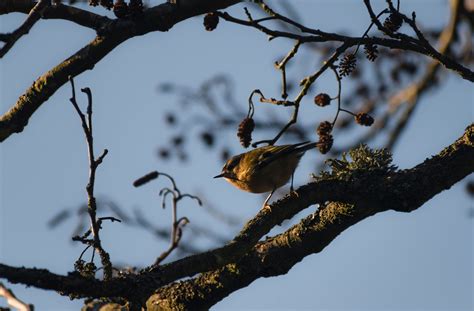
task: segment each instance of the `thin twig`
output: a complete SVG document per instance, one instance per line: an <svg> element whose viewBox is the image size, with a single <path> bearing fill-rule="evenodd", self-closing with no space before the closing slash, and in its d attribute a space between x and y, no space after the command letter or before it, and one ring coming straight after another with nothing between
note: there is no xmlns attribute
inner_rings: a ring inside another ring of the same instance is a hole
<svg viewBox="0 0 474 311"><path fill-rule="evenodd" d="M22 25L13 32L8 34L3 34L1 41L5 42L4 46L0 49L0 58L2 58L14 45L21 37L29 33L30 30L34 25L41 17L46 8L48 8L51 4L51 0L39 0L29 13L28 17L25 20Z"/></svg>
<svg viewBox="0 0 474 311"><path fill-rule="evenodd" d="M91 223L91 231L93 236L92 243L93 249L99 253L104 271L104 279L107 280L111 279L112 275L112 265L110 261L110 257L103 247L100 238L100 227L101 219L98 220L96 215L97 211L97 206L96 199L94 195L94 191L96 172L97 167L101 164L108 152L106 148L96 160L94 153L92 126L92 96L89 88L80 89L88 96L87 116L82 112L77 103L74 83L71 76L70 79L72 90L72 96L70 100L80 118L82 126L86 139L88 151L89 165L89 180L86 189L88 200L88 211ZM86 243L90 243L90 240L80 239L79 240Z"/></svg>
<svg viewBox="0 0 474 311"><path fill-rule="evenodd" d="M298 40L293 47L289 52L284 58L284 59L279 62L275 62L275 67L280 70L281 70L282 76L282 98L285 99L288 97L287 90L286 69L286 65L290 59L292 59L296 54L300 45L302 43Z"/></svg>
<svg viewBox="0 0 474 311"><path fill-rule="evenodd" d="M172 183L172 189L167 187L162 188L159 192L159 195L162 196L162 209L166 208L166 200L169 195L171 195L172 211L172 221L170 239L170 244L166 250L160 254L151 267L156 267L172 253L178 247L182 237L182 228L189 223L189 219L186 217L182 217L178 219L178 215L177 210L179 201L185 198L189 198L197 201L200 206L202 205L202 201L196 196L186 193L181 193L173 177L163 172L154 171L137 179L134 183L135 186L140 186L149 181L158 178L160 175L165 177Z"/></svg>
<svg viewBox="0 0 474 311"><path fill-rule="evenodd" d="M326 62L322 65L320 69L313 74L303 79L300 84L302 86L300 91L293 102L294 104L294 110L291 118L289 121L272 140L264 140L253 143L252 146L255 147L263 143L267 143L273 146L288 128L297 122L298 115L300 102L307 93L312 84L315 82L318 77L334 64L338 57L350 46L344 43L339 47L336 50Z"/></svg>
<svg viewBox="0 0 474 311"><path fill-rule="evenodd" d="M338 93L336 98L337 100L337 111L333 121L331 124L331 128L334 128L334 126L338 118L340 111L344 110L342 109L341 108L341 92L342 86L341 79L335 67L334 66L330 66L331 70L334 72L338 85Z"/></svg>
<svg viewBox="0 0 474 311"><path fill-rule="evenodd" d="M4 297L6 300L7 304L13 308L17 309L19 311L30 311L34 310L33 305L25 303L14 295L14 293L0 282L0 297Z"/></svg>

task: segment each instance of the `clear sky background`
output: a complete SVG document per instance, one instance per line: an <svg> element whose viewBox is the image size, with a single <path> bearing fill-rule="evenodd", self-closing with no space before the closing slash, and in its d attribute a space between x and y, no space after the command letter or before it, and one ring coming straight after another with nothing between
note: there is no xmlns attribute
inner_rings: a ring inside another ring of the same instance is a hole
<svg viewBox="0 0 474 311"><path fill-rule="evenodd" d="M210 154L201 144L191 143L193 154L186 164L174 160L165 162L156 156L157 147L164 144L174 132L163 121L164 112L179 108L175 97L159 94L156 90L159 83L172 82L193 87L217 74L229 74L235 83L236 100L245 106L251 89L259 88L277 98L280 75L273 67L273 62L287 52L292 43L281 40L267 41L265 36L254 30L222 22L214 32L205 32L201 16L181 23L166 33L154 33L130 40L118 47L91 70L75 78L77 88L90 87L93 93L96 150L109 149L109 154L98 170L96 192L99 197L112 199L130 214L138 207L150 221L163 228L169 228L170 211L161 209L157 191L167 183L163 179L137 190L130 185L134 179L152 170L159 170L173 175L182 191L202 195L218 209L240 220L240 226L226 226L190 201L183 202L179 214L188 216L193 224L205 226L230 238L260 209L262 197L238 191L223 181L211 179L221 170L222 162L218 154ZM258 280L216 305L215 310L268 309L297 310L473 310L473 218L468 217L472 202L465 193L465 180L436 197L411 214L386 212L367 219L345 231L321 253L307 257L284 276ZM64 208L75 209L86 199L85 188L88 171L86 147L79 120L69 101L71 90L66 84L36 112L23 132L12 136L0 146L0 262L16 266L39 267L63 274L71 270L83 247L69 240L77 221L70 219L53 230L47 229L47 221ZM394 151L394 162L401 168L409 168L436 153L456 139L473 119L473 85L451 75L440 86L425 97ZM0 62L0 113L5 112L31 84L39 76L78 50L94 37L94 32L67 21L40 21ZM306 25L329 31L345 31L354 35L363 33L368 21L367 13L361 1L301 1L294 1ZM106 223L102 232L104 247L110 252L113 262L141 266L149 265L168 245L147 232L122 225ZM35 305L38 310L78 310L82 304L50 292L8 284L20 298ZM448 2L439 0L402 1L403 12L417 11L417 20L425 25L446 23ZM310 104L313 96L308 96L302 112L314 124L335 113L329 109L320 116ZM12 14L0 17L0 32L11 31L24 20L25 15ZM315 153L307 156L298 170L296 184L303 184L312 170L312 163L319 155ZM325 75L317 89L333 91L336 87L332 75ZM204 248L218 245L200 239L195 245ZM235 150L241 150L233 132L228 136ZM242 4L228 10L243 17ZM183 242L190 238L191 233L185 228ZM79 100L85 103L85 96L79 93ZM380 6L386 1L375 1Z"/></svg>

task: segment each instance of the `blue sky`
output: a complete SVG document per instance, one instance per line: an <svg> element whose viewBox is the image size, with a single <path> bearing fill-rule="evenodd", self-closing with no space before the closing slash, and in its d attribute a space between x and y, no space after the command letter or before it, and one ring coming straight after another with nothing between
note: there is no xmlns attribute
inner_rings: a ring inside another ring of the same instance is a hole
<svg viewBox="0 0 474 311"><path fill-rule="evenodd" d="M169 225L169 210L162 210L157 192L166 182L160 181L139 189L130 186L134 179L152 170L160 170L173 175L183 192L204 194L219 209L236 217L242 225L258 211L263 197L238 191L222 181L212 179L220 170L222 162L217 154L209 154L201 144L192 143L193 157L185 165L177 161L164 162L156 157L156 151L173 133L163 122L163 113L177 107L176 98L156 93L158 83L171 82L197 87L200 82L220 73L229 74L235 83L237 100L244 105L251 90L259 88L271 96L278 96L279 75L272 63L292 46L282 40L267 41L265 36L253 30L221 22L215 32L206 32L202 26L202 17L197 17L178 24L167 33L155 33L132 39L118 47L90 71L75 78L76 87L91 87L94 99L95 150L109 149L109 154L98 171L96 192L99 196L111 198L127 211L139 208L149 220L164 228ZM464 193L464 181L439 195L411 214L388 212L367 219L343 233L321 253L307 257L284 276L258 280L215 306L215 310L244 309L321 310L469 310L473 309L473 220L467 216L472 203ZM80 245L71 243L69 237L76 223L70 219L52 231L47 229L46 222L63 208L73 209L85 200L85 185L87 181L87 156L84 138L78 118L69 102L70 87L66 84L37 111L23 132L12 136L0 146L0 262L16 266L41 267L64 274L71 270L82 249ZM473 85L450 74L443 84L425 97L394 151L394 162L401 168L409 168L436 153L456 139L473 119ZM8 109L36 78L92 40L94 32L63 21L40 21L0 62L0 105L2 113ZM360 1L301 1L295 1L307 25L330 31L364 32L368 15ZM149 233L117 224L106 224L101 234L114 262L141 266L149 264L167 245L166 241L157 241ZM40 310L78 310L82 304L51 292L11 285L17 295ZM402 11L416 10L418 20L427 26L446 21L447 2L443 1L402 1ZM240 230L238 226L230 227L216 221L191 201L185 201L179 211L193 222L224 233L230 238ZM311 163L318 155L307 155L297 172L296 185L304 183L311 172ZM24 19L25 15L13 14L0 18L0 32L10 31ZM335 83L329 74L321 79L318 89L334 90ZM303 107L303 115L313 118L314 107ZM242 15L241 4L228 11ZM315 115L314 123L322 121L324 116ZM234 139L233 150L239 150L238 141ZM202 248L211 245L200 241Z"/></svg>

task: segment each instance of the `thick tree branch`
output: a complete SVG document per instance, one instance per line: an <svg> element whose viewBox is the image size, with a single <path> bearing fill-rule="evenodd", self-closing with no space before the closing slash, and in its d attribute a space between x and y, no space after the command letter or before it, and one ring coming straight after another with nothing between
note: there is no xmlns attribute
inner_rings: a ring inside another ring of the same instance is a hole
<svg viewBox="0 0 474 311"><path fill-rule="evenodd" d="M36 287L46 289L60 291L65 294L75 293L80 289L84 291L83 296L95 296L94 292L101 292L104 296L108 296L107 293L110 293L114 295L119 292L123 292L126 287L132 284L129 279L125 280L117 279L107 283L107 285L103 284L107 282L105 282L94 279L89 279L82 277L77 273L65 276L56 274L44 269L17 267L12 267L4 264L0 264L0 273L1 277L6 279L13 283L29 284Z"/></svg>
<svg viewBox="0 0 474 311"><path fill-rule="evenodd" d="M470 125L462 137L434 157L411 169L395 173L391 176L370 174L366 176L360 176L348 183L348 190L357 183L365 184L367 193L360 193L358 198L343 200L352 204L333 202L306 218L285 232L258 244L242 258L217 270L203 274L193 279L171 284L161 289L147 301L148 310L172 310L207 309L233 292L248 285L258 278L285 274L296 264L308 255L320 252L345 230L360 221L377 213L389 210L408 212L415 210L436 195L450 187L474 171L474 125ZM314 203L318 203L317 183L305 185L298 190L300 198L305 198Z"/></svg>
<svg viewBox="0 0 474 311"><path fill-rule="evenodd" d="M461 138L434 157L411 169L388 174L357 174L349 180L323 180L305 185L297 190L298 196L288 196L273 204L271 209L265 209L249 222L238 236L225 247L201 254L188 257L158 268L133 275L115 278L105 282L81 277L76 275L61 276L45 270L11 267L0 263L0 277L10 281L40 288L54 290L77 296L98 297L124 297L142 302L157 289L175 280L201 272L217 270L188 281L170 285L159 291L159 295L152 298L148 303L155 302L158 296L160 305L167 306L176 304L190 306L207 306L215 303L237 289L248 284L258 277L282 274L307 255L321 250L343 231L359 221L376 213L389 210L409 212L418 208L435 195L450 187L474 171L474 124L471 124ZM282 221L293 216L309 206L328 201L340 202L353 205L355 207L335 210L323 210L312 219L308 218L282 235L256 245L257 241ZM193 295L186 296L191 290L196 290Z"/></svg>
<svg viewBox="0 0 474 311"><path fill-rule="evenodd" d="M106 55L121 43L133 37L143 35L153 31L167 31L175 24L188 18L211 11L221 9L240 2L240 0L208 1L186 0L188 1L180 1L180 7L170 3L161 4L145 11L140 19L136 21L130 20L115 20L110 23L104 23L95 39L83 48L37 79L29 89L21 96L13 107L0 117L0 142L8 138L11 134L21 132L28 122L31 115L63 85L67 82L69 76L74 77L87 70L92 68ZM0 2L0 14L3 7L4 3Z"/></svg>
<svg viewBox="0 0 474 311"><path fill-rule="evenodd" d="M212 1L182 0L178 6L171 3L165 3L146 10L140 20L114 20L69 6L61 5L50 7L44 12L44 18L63 18L97 30L99 35L92 42L72 56L36 80L32 86L19 99L15 105L0 118L0 142L6 139L13 133L22 131L32 114L58 89L66 82L68 76L75 76L91 68L119 44L133 37L145 34L154 31L167 31L175 24L190 17L207 12L225 8L241 1L238 0ZM254 27L274 37L284 37L296 39L303 43L310 42L341 41L346 47L370 43L386 47L412 51L430 56L436 59L446 67L456 71L467 80L474 81L474 73L467 68L437 52L428 51L422 46L415 44L413 40L403 41L391 38L382 38L374 37L366 38L348 37L307 28L299 24L290 24L311 35L303 35L272 30L254 21L245 21L234 18L223 12L220 16L230 21L243 25ZM28 12L36 2L22 0L18 1L6 0L0 0L0 14L11 12ZM277 15L282 21L287 22L284 17Z"/></svg>
<svg viewBox="0 0 474 311"><path fill-rule="evenodd" d="M57 89L67 82L69 76L74 77L88 69L92 69L94 65L118 45L127 39L127 35L121 34L104 37L97 37L85 47L80 50L75 54L58 65L37 79L32 85L18 100L12 108L0 117L0 142L8 137L13 133L22 131L27 124L30 117L46 100L55 93Z"/></svg>

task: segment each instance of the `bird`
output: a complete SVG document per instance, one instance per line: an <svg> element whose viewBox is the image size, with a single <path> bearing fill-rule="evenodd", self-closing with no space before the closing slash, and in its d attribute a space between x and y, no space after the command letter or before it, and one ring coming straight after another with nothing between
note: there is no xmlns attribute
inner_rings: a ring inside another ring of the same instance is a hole
<svg viewBox="0 0 474 311"><path fill-rule="evenodd" d="M264 208L277 188L284 186L291 178L291 193L293 193L293 176L303 154L308 150L317 147L318 143L309 141L293 144L275 146L271 145L260 147L244 153L234 156L227 161L223 167L221 173L213 178L223 178L231 184L241 190L253 193L261 193L270 192L263 204Z"/></svg>

